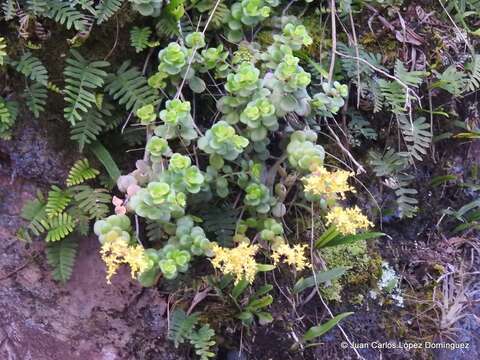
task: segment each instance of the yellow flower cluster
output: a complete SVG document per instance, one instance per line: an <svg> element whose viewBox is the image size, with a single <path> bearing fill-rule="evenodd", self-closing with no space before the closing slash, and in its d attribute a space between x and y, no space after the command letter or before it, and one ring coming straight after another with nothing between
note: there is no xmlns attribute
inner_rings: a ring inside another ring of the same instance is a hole
<svg viewBox="0 0 480 360"><path fill-rule="evenodd" d="M287 244L283 243L273 249L272 259L274 260L274 264L277 265L283 256L283 261L289 265L293 266L299 271L303 270L309 266L309 262L305 256L306 244L297 244L291 247Z"/></svg>
<svg viewBox="0 0 480 360"><path fill-rule="evenodd" d="M357 206L353 207L354 208L345 209L339 206L334 206L326 216L326 225L334 225L338 231L344 235L352 235L356 234L358 229L367 229L373 225Z"/></svg>
<svg viewBox="0 0 480 360"><path fill-rule="evenodd" d="M106 277L108 283L111 283L111 278L117 271L120 266L124 264L129 264L131 271L131 277L136 279L136 275L146 270L150 267L150 263L148 259L145 255L145 250L141 245L129 246L124 240L119 237L112 239L107 239L102 246L100 251L102 259L105 263L107 268L107 273Z"/></svg>
<svg viewBox="0 0 480 360"><path fill-rule="evenodd" d="M349 185L348 182L349 177L353 176L354 173L343 170L337 170L333 172L329 172L325 167L316 167L311 174L303 178L305 189L306 192L314 195L320 195L324 196L328 199L336 199L338 194L343 200L345 197L345 192L351 191L354 192L354 188Z"/></svg>
<svg viewBox="0 0 480 360"><path fill-rule="evenodd" d="M236 248L224 248L216 244L213 244L212 249L214 256L211 260L212 264L215 268L220 270L225 274L230 274L235 276L235 285L241 280L244 279L251 283L253 283L257 270L257 264L254 257L260 247L257 245L252 245L242 241Z"/></svg>

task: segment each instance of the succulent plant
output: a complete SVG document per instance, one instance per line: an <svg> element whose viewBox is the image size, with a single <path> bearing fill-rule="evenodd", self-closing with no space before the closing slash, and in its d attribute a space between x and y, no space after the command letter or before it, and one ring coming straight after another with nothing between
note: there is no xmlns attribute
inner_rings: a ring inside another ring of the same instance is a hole
<svg viewBox="0 0 480 360"><path fill-rule="evenodd" d="M188 47L193 48L202 48L206 46L205 39L203 33L199 32L195 32L188 34L185 39L185 42Z"/></svg>
<svg viewBox="0 0 480 360"><path fill-rule="evenodd" d="M211 127L211 129L207 130L206 134L198 140L198 147L202 150L211 155L218 155L227 160L235 160L242 151L246 148L249 143L248 139L236 134L235 129L224 121L219 121Z"/></svg>
<svg viewBox="0 0 480 360"><path fill-rule="evenodd" d="M186 141L187 145L192 140L197 138L197 133L194 128L194 124L192 116L190 114L190 102L186 101L182 101L178 99L166 101L166 106L164 110L160 111L160 117L164 124L157 126L154 132L158 136L167 139L174 139L179 137Z"/></svg>
<svg viewBox="0 0 480 360"><path fill-rule="evenodd" d="M137 109L136 114L136 115L140 120L142 125L147 125L152 122L156 119L155 109L153 105L154 104L147 104Z"/></svg>
<svg viewBox="0 0 480 360"><path fill-rule="evenodd" d="M264 97L249 102L243 111L240 116L240 121L248 126L248 132L249 138L253 141L259 141L265 139L269 131L273 131L277 130L279 126L277 118L275 114L275 107L268 98Z"/></svg>
<svg viewBox="0 0 480 360"><path fill-rule="evenodd" d="M290 137L290 141L287 147L287 153L289 162L292 167L305 172L309 171L314 167L322 165L325 156L325 152L322 146L315 144L317 137L316 133L312 131L295 131Z"/></svg>
<svg viewBox="0 0 480 360"><path fill-rule="evenodd" d="M197 166L193 166L192 167L190 157L176 153L171 156L168 171L164 174L164 178L168 180L177 191L183 192L187 191L190 193L198 193L201 189L205 180L204 176Z"/></svg>
<svg viewBox="0 0 480 360"><path fill-rule="evenodd" d="M283 29L282 36L274 35L274 39L281 42L286 45L288 45L291 49L296 51L300 50L303 46L307 46L311 45L313 41L306 30L305 26L301 25L295 25L291 23L287 23Z"/></svg>
<svg viewBox="0 0 480 360"><path fill-rule="evenodd" d="M141 15L146 16L159 16L160 14L163 3L163 0L129 0L132 4L132 8L140 13Z"/></svg>
<svg viewBox="0 0 480 360"><path fill-rule="evenodd" d="M131 198L128 204L131 209L138 215L153 220L160 220L166 222L170 221L171 217L176 218L184 215L184 211L186 204L186 195L182 192L176 192L168 183L162 182L150 182L147 186L147 188L142 188L135 193Z"/></svg>
<svg viewBox="0 0 480 360"><path fill-rule="evenodd" d="M229 66L226 60L228 56L228 52L224 50L223 45L221 44L217 47L213 47L203 50L200 55L201 57L198 68L200 72L206 72L211 70L215 70L215 76L218 78L222 78L226 77L229 69Z"/></svg>
<svg viewBox="0 0 480 360"><path fill-rule="evenodd" d="M260 70L250 63L246 62L242 62L239 66L236 72L228 75L227 78L227 82L225 85L226 90L230 93L236 96L248 97L249 96L258 89L259 84L259 80Z"/></svg>
<svg viewBox="0 0 480 360"><path fill-rule="evenodd" d="M338 112L340 108L344 105L345 101L344 100L348 94L348 86L335 81L333 84L333 86L328 83L322 83L322 88L324 92L315 94L311 103L312 108L320 115L323 116L331 117Z"/></svg>
<svg viewBox="0 0 480 360"><path fill-rule="evenodd" d="M131 240L131 226L130 219L125 215L111 215L105 219L97 220L94 225L94 232L99 238L100 243L104 243L106 241L112 241L118 238L122 239L127 245Z"/></svg>
<svg viewBox="0 0 480 360"><path fill-rule="evenodd" d="M176 277L178 273L187 271L190 262L193 256L207 255L211 254L210 248L211 246L210 242L206 237L202 228L194 225L194 222L191 216L185 216L177 219L175 224L176 228L174 235L169 238L168 242L159 252L160 259L158 263L160 270L167 279L172 279Z"/></svg>
<svg viewBox="0 0 480 360"><path fill-rule="evenodd" d="M275 203L275 199L270 195L269 190L265 185L256 183L251 183L245 188L246 194L244 200L245 205L259 213L264 214L268 213L271 208Z"/></svg>
<svg viewBox="0 0 480 360"><path fill-rule="evenodd" d="M260 233L261 240L270 241L274 240L275 237L281 236L284 234L284 230L282 224L276 221L275 219L270 218L263 221L263 229Z"/></svg>
<svg viewBox="0 0 480 360"><path fill-rule="evenodd" d="M157 160L163 156L170 156L172 152L166 139L155 136L152 136L149 140L146 146L147 151L149 152L153 160Z"/></svg>
<svg viewBox="0 0 480 360"><path fill-rule="evenodd" d="M227 19L227 23L229 28L228 37L229 41L234 42L240 41L243 36L243 32L242 29L243 25L254 26L270 16L271 11L271 7L275 7L279 4L279 0L243 0L240 2L236 2L232 5L230 15Z"/></svg>
<svg viewBox="0 0 480 360"><path fill-rule="evenodd" d="M186 49L177 43L172 41L168 46L160 51L158 55L160 62L158 69L160 72L164 72L171 75L178 75L187 64L188 53Z"/></svg>

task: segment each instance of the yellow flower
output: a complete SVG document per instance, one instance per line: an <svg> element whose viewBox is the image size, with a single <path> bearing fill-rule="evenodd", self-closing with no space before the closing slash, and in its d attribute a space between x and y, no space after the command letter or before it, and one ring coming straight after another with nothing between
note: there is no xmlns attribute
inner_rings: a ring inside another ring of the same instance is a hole
<svg viewBox="0 0 480 360"><path fill-rule="evenodd" d="M118 269L123 263L123 258L126 251L128 247L128 244L120 238L118 237L112 239L108 239L103 243L100 251L102 259L107 267L107 276L106 274L107 283L111 283L111 277L116 273Z"/></svg>
<svg viewBox="0 0 480 360"><path fill-rule="evenodd" d="M348 183L349 177L354 176L352 172L341 170L337 170L333 172L329 172L325 167L317 167L311 174L303 178L305 189L305 191L313 195L322 195L330 199L335 199L338 193L343 200L345 197L345 192L351 191L354 192L354 189Z"/></svg>
<svg viewBox="0 0 480 360"><path fill-rule="evenodd" d="M103 243L100 252L107 269L107 276L106 274L107 283L111 284L111 278L117 271L120 266L127 263L131 269L131 277L135 278L137 274L142 272L148 269L150 265L146 256L144 248L140 245L133 246L129 246L127 242L119 237L109 239Z"/></svg>
<svg viewBox="0 0 480 360"><path fill-rule="evenodd" d="M277 265L282 257L284 258L283 261L289 265L294 266L299 272L309 266L309 262L307 260L305 256L306 244L301 245L297 244L292 247L284 243L274 248L272 258L274 261L275 265Z"/></svg>
<svg viewBox="0 0 480 360"><path fill-rule="evenodd" d="M326 225L334 225L337 230L344 235L353 235L357 233L357 230L366 230L373 225L357 206L353 208L347 209L337 206L334 206L331 210L326 216Z"/></svg>
<svg viewBox="0 0 480 360"><path fill-rule="evenodd" d="M131 277L136 279L137 274L143 272L149 268L151 264L145 254L145 250L142 245L138 245L131 247L129 247L127 252L124 257L124 262L130 266L131 270Z"/></svg>
<svg viewBox="0 0 480 360"><path fill-rule="evenodd" d="M257 264L254 257L259 248L259 245L251 245L242 241L236 248L229 249L221 247L216 244L212 244L212 251L214 255L213 259L211 259L212 264L215 268L220 270L225 274L230 274L235 276L235 285L241 280L244 279L251 283L253 283L257 270Z"/></svg>

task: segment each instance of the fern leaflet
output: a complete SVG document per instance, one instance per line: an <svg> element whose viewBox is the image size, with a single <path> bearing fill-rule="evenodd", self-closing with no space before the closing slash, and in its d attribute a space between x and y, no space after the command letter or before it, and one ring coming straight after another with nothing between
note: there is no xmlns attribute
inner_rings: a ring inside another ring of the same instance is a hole
<svg viewBox="0 0 480 360"><path fill-rule="evenodd" d="M409 175L400 174L395 179L396 183L396 187L395 194L397 197L397 204L400 218L409 218L414 216L418 209L417 205L419 201L414 197L418 192L416 189L408 187L413 177Z"/></svg>
<svg viewBox="0 0 480 360"><path fill-rule="evenodd" d="M94 179L99 173L99 171L93 168L91 168L89 163L87 159L79 159L72 167L69 173L66 181L66 185L70 187L71 186L80 184L87 180Z"/></svg>
<svg viewBox="0 0 480 360"><path fill-rule="evenodd" d="M98 188L94 189L87 185L78 185L73 190L77 191L74 197L77 203L79 208L87 214L88 214L89 219L97 219L104 218L109 212L109 206L111 203L111 196L107 190L102 188Z"/></svg>
<svg viewBox="0 0 480 360"><path fill-rule="evenodd" d="M128 111L132 110L134 111L141 106L158 102L158 93L148 85L146 79L136 67L129 68L129 61L122 63L116 74L110 77L109 82L106 88L110 95L122 105L124 105Z"/></svg>
<svg viewBox="0 0 480 360"><path fill-rule="evenodd" d="M207 360L210 358L215 357L215 353L210 350L212 346L214 346L216 342L212 339L215 337L215 333L213 329L212 330L208 324L206 324L196 331L192 331L190 338L190 343L194 346L196 355L198 355L201 360Z"/></svg>
<svg viewBox="0 0 480 360"><path fill-rule="evenodd" d="M70 203L73 197L67 192L54 185L52 185L51 189L48 193L48 197L46 206L45 210L47 214L48 218L51 218L61 214L66 208Z"/></svg>
<svg viewBox="0 0 480 360"><path fill-rule="evenodd" d="M199 215L203 220L202 227L207 234L211 234L216 239L214 240L223 246L227 246L231 245L232 239L236 229L238 210L228 205L222 206L210 206L202 210Z"/></svg>
<svg viewBox="0 0 480 360"><path fill-rule="evenodd" d="M4 0L4 1L1 7L4 15L4 19L8 21L14 18L16 14L16 4L15 0Z"/></svg>
<svg viewBox="0 0 480 360"><path fill-rule="evenodd" d="M198 321L198 313L187 315L183 310L179 309L175 309L171 317L170 322L170 326L168 334L168 338L173 341L174 341L175 347L189 339L191 335L194 330L194 328Z"/></svg>
<svg viewBox="0 0 480 360"><path fill-rule="evenodd" d="M47 215L45 210L46 206L46 200L41 192L39 191L35 199L26 202L22 209L21 213L21 217L25 220L30 221L26 228L26 231L23 232L23 236L24 240L30 241L30 232L35 236L39 236L46 231L44 224L45 219L46 221Z"/></svg>
<svg viewBox="0 0 480 360"><path fill-rule="evenodd" d="M100 24L106 21L114 15L120 9L123 4L124 0L101 0L98 4L96 8L97 16L97 24Z"/></svg>
<svg viewBox="0 0 480 360"><path fill-rule="evenodd" d="M436 73L438 80L432 84L432 88L440 88L446 90L454 96L458 97L462 94L467 83L464 72L458 71L454 65L447 68L443 73Z"/></svg>
<svg viewBox="0 0 480 360"><path fill-rule="evenodd" d="M47 1L43 0L27 0L27 8L29 12L35 16L40 16L45 14L48 8L48 4Z"/></svg>
<svg viewBox="0 0 480 360"><path fill-rule="evenodd" d="M64 283L70 279L75 261L78 246L77 242L76 242L69 238L57 242L49 244L46 248L47 261L49 265L53 268L52 277L56 280Z"/></svg>
<svg viewBox="0 0 480 360"><path fill-rule="evenodd" d="M412 87L416 87L422 83L424 77L428 74L423 71L409 71L405 68L403 63L398 59L395 64L394 72L396 77L400 79L405 85Z"/></svg>
<svg viewBox="0 0 480 360"><path fill-rule="evenodd" d="M394 174L406 168L407 164L407 159L400 153L395 152L393 149L389 149L382 155L374 151L369 154L370 158L369 162L373 168L373 170L377 176L389 176Z"/></svg>
<svg viewBox="0 0 480 360"><path fill-rule="evenodd" d="M465 69L469 71L469 76L467 80L468 86L471 91L475 91L476 89L480 88L480 55L476 54L471 61L465 65Z"/></svg>
<svg viewBox="0 0 480 360"><path fill-rule="evenodd" d="M55 217L48 219L48 221L44 220L42 223L48 231L45 240L47 242L51 242L58 241L64 238L74 230L76 221L67 213L63 213Z"/></svg>
<svg viewBox="0 0 480 360"><path fill-rule="evenodd" d="M4 63L4 59L7 55L6 48L7 50L7 45L4 37L0 37L0 65L1 67Z"/></svg>
<svg viewBox="0 0 480 360"><path fill-rule="evenodd" d="M46 86L48 82L48 71L38 58L32 55L30 52L26 52L20 59L19 61L14 63L16 70L31 80L39 83Z"/></svg>
<svg viewBox="0 0 480 360"><path fill-rule="evenodd" d="M405 116L397 116L400 123L400 128L407 146L408 151L411 156L420 161L422 160L422 155L426 155L432 139L432 135L430 129L430 124L426 122L425 117L421 117L412 122Z"/></svg>
<svg viewBox="0 0 480 360"><path fill-rule="evenodd" d="M70 104L64 110L65 119L73 125L82 119L81 112L88 112L92 105L97 101L93 90L103 86L107 73L101 69L110 65L105 61L99 61L89 62L85 59L75 50L71 50L71 56L66 61L67 65L64 71L66 85L64 91L65 97L65 101Z"/></svg>
<svg viewBox="0 0 480 360"><path fill-rule="evenodd" d="M30 85L25 88L24 95L27 106L33 114L35 118L38 118L41 112L43 112L45 108L47 96L47 89L39 83L35 83Z"/></svg>
<svg viewBox="0 0 480 360"><path fill-rule="evenodd" d="M8 101L1 97L0 98L0 139L3 139L7 140L11 138L11 129L15 121L18 114L18 103L14 101Z"/></svg>
<svg viewBox="0 0 480 360"><path fill-rule="evenodd" d="M89 144L97 139L98 136L106 126L106 122L104 121L103 116L111 116L110 107L104 104L102 109L98 110L95 106L87 113L83 116L81 120L74 125L71 130L71 139L77 141L79 145L79 151L82 152L86 144Z"/></svg>
<svg viewBox="0 0 480 360"><path fill-rule="evenodd" d="M134 47L136 52L138 53L149 47L149 38L152 33L151 29L148 27L138 28L140 27L134 26L130 32L130 43L132 47Z"/></svg>
<svg viewBox="0 0 480 360"><path fill-rule="evenodd" d="M51 1L50 6L48 17L52 19L56 22L66 26L68 30L72 28L78 31L84 31L87 27L87 21L85 15L76 9L70 2L57 1Z"/></svg>

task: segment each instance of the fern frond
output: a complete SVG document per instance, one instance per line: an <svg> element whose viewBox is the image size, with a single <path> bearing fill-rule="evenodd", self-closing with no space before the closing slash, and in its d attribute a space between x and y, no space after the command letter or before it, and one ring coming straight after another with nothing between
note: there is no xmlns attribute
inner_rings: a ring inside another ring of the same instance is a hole
<svg viewBox="0 0 480 360"><path fill-rule="evenodd" d="M48 197L46 207L45 209L48 219L61 214L66 208L70 204L72 197L68 192L61 189L58 186L52 185L51 189L48 193Z"/></svg>
<svg viewBox="0 0 480 360"><path fill-rule="evenodd" d="M467 80L468 86L471 91L474 91L480 88L480 55L476 54L470 62L465 65L465 69L469 72Z"/></svg>
<svg viewBox="0 0 480 360"><path fill-rule="evenodd" d="M182 29L182 33L186 34L195 31L193 26L191 22L181 19L180 24L175 20L173 16L162 16L157 22L156 26L157 34L167 39L178 37L182 35L180 32L180 28Z"/></svg>
<svg viewBox="0 0 480 360"><path fill-rule="evenodd" d="M22 56L18 62L14 62L15 68L18 72L22 73L23 75L31 80L39 83L46 86L48 81L48 72L47 70L40 60L29 52L25 52Z"/></svg>
<svg viewBox="0 0 480 360"><path fill-rule="evenodd" d="M401 115L398 118L400 124L400 128L407 146L408 151L411 156L420 161L422 160L422 155L426 155L429 148L432 139L432 135L429 122L427 124L425 117L421 117L412 122L405 116Z"/></svg>
<svg viewBox="0 0 480 360"><path fill-rule="evenodd" d="M96 8L97 16L97 24L100 24L106 21L114 15L120 9L123 4L124 0L101 0L98 4Z"/></svg>
<svg viewBox="0 0 480 360"><path fill-rule="evenodd" d="M224 24L226 19L230 13L230 9L224 0L220 0L217 5L217 1L211 0L207 0L196 4L195 7L202 13L206 13L205 16L206 19L211 17L210 25L214 28L219 28ZM212 12L214 9L216 5L215 11L212 16Z"/></svg>
<svg viewBox="0 0 480 360"><path fill-rule="evenodd" d="M418 210L417 203L418 205L418 200L414 197L418 192L416 189L409 187L413 176L401 174L396 177L396 187L395 194L397 198L397 204L400 218L410 218L414 216Z"/></svg>
<svg viewBox="0 0 480 360"><path fill-rule="evenodd" d="M208 206L201 211L199 215L203 220L202 227L209 236L211 238L223 246L227 246L231 245L232 239L236 229L237 219L239 213L237 209L227 205L222 206Z"/></svg>
<svg viewBox="0 0 480 360"><path fill-rule="evenodd" d="M138 53L149 47L149 38L152 33L151 29L148 27L138 28L140 27L134 26L130 32L130 45L136 49L134 50Z"/></svg>
<svg viewBox="0 0 480 360"><path fill-rule="evenodd" d="M54 21L63 25L69 30L73 27L76 31L83 31L87 28L86 19L85 15L74 7L71 2L58 0L50 2L48 17L54 20Z"/></svg>
<svg viewBox="0 0 480 360"><path fill-rule="evenodd" d="M356 111L349 111L348 114L351 119L348 125L349 132L352 138L354 145L357 146L361 143L360 138L362 137L368 140L376 140L378 136L377 132L372 128L370 122L365 119L360 112Z"/></svg>
<svg viewBox="0 0 480 360"><path fill-rule="evenodd" d="M35 16L40 16L44 15L47 11L49 3L45 0L27 0L26 3L28 12L34 15Z"/></svg>
<svg viewBox="0 0 480 360"><path fill-rule="evenodd" d="M406 168L407 164L407 158L401 154L396 152L392 149L389 149L382 155L375 151L370 152L369 157L370 157L369 162L373 169L377 177L386 176L390 176Z"/></svg>
<svg viewBox="0 0 480 360"><path fill-rule="evenodd" d="M196 331L193 331L190 336L190 343L194 346L195 350L195 354L199 356L201 360L207 360L215 356L215 353L212 352L211 349L216 343L214 339L215 335L214 329L213 331L208 324L206 324Z"/></svg>
<svg viewBox="0 0 480 360"><path fill-rule="evenodd" d="M74 196L76 202L79 208L87 215L89 219L100 219L106 217L110 210L109 207L112 198L107 189L99 188L93 188L87 185L79 185L72 189L77 193Z"/></svg>
<svg viewBox="0 0 480 360"><path fill-rule="evenodd" d="M0 65L1 67L4 63L4 59L7 55L6 48L7 50L7 46L6 41L4 37L0 37Z"/></svg>
<svg viewBox="0 0 480 360"><path fill-rule="evenodd" d="M92 106L97 101L93 90L103 86L107 73L101 69L110 65L107 61L99 61L89 62L85 59L75 50L71 50L71 56L66 60L67 65L64 71L66 85L64 91L64 100L69 104L64 110L65 119L73 125L82 119L82 113L87 113Z"/></svg>
<svg viewBox="0 0 480 360"><path fill-rule="evenodd" d="M29 109L33 114L35 118L38 118L41 112L45 110L46 101L47 97L47 89L39 83L35 83L31 85L27 85L24 92L24 96L26 104Z"/></svg>
<svg viewBox="0 0 480 360"><path fill-rule="evenodd" d="M130 63L128 61L123 63L117 71L116 74L110 77L106 89L111 96L121 105L124 105L128 111L133 110L133 111L142 106L148 104L154 104L159 101L158 95L157 91L151 88L147 83L146 79L136 67L129 68Z"/></svg>
<svg viewBox="0 0 480 360"><path fill-rule="evenodd" d="M385 104L388 104L390 107L392 112L396 114L401 114L405 112L406 102L406 90L401 84L396 81L388 81L383 79L379 79L378 83L380 90L381 101Z"/></svg>
<svg viewBox="0 0 480 360"><path fill-rule="evenodd" d="M374 81L368 81L367 84L367 88L368 90L371 95L373 103L373 112L376 113L380 111L384 105L384 98L381 93L381 90L378 83Z"/></svg>
<svg viewBox="0 0 480 360"><path fill-rule="evenodd" d="M12 117L12 115L9 110L7 106L7 101L1 97L0 98L0 123L8 123Z"/></svg>
<svg viewBox="0 0 480 360"><path fill-rule="evenodd" d="M42 223L48 231L45 240L47 242L51 242L58 241L64 238L68 235L74 230L76 222L70 215L66 213L61 214L56 216L52 218L48 219L48 221L44 220Z"/></svg>
<svg viewBox="0 0 480 360"><path fill-rule="evenodd" d="M146 226L146 235L148 240L152 242L156 242L161 240L165 232L164 233L163 226L164 226L161 222L157 221L152 221L148 220Z"/></svg>
<svg viewBox="0 0 480 360"><path fill-rule="evenodd" d="M437 77L437 81L433 82L431 88L440 88L445 90L457 97L461 95L464 91L467 81L463 72L457 70L455 65L451 65L442 73L436 72Z"/></svg>
<svg viewBox="0 0 480 360"><path fill-rule="evenodd" d="M423 82L423 78L428 74L423 71L408 71L400 60L396 60L394 71L396 77L400 79L403 83L410 87L417 87Z"/></svg>
<svg viewBox="0 0 480 360"><path fill-rule="evenodd" d="M5 21L6 20L10 20L14 18L16 14L16 1L14 0L4 0L2 5L1 6Z"/></svg>
<svg viewBox="0 0 480 360"><path fill-rule="evenodd" d="M94 7L94 0L71 0L71 2L72 6L76 7L78 4L82 10L86 10L89 11L92 15L96 16L96 11Z"/></svg>
<svg viewBox="0 0 480 360"><path fill-rule="evenodd" d="M64 283L69 280L72 274L74 264L77 252L78 244L77 242L69 238L49 244L46 248L47 261L49 265L53 268L52 277L56 280Z"/></svg>
<svg viewBox="0 0 480 360"><path fill-rule="evenodd" d="M170 322L170 326L168 334L168 338L173 341L176 347L188 340L194 330L194 328L198 321L198 313L187 315L183 310L179 309L175 309L171 317Z"/></svg>
<svg viewBox="0 0 480 360"><path fill-rule="evenodd" d="M47 218L46 209L46 200L42 193L39 191L34 199L26 202L23 207L21 211L21 217L25 220L29 221L29 224L25 227L26 231L22 232L25 236L25 240L30 240L30 232L35 236L39 236L46 231L44 224Z"/></svg>
<svg viewBox="0 0 480 360"><path fill-rule="evenodd" d="M94 179L100 172L92 167L91 169L88 159L81 159L76 161L70 170L65 184L69 187L74 185L78 185L82 183L87 180Z"/></svg>
<svg viewBox="0 0 480 360"><path fill-rule="evenodd" d="M368 77L374 74L373 67L386 71L385 67L381 64L382 62L382 55L375 53L371 53L365 50L360 45L358 48L359 57L364 60L373 66L369 66L363 61L359 61L355 58L357 57L355 48L342 43L338 43L337 47L341 54L347 55L349 57L341 56L341 63L343 71L346 72L347 76L355 81L358 75L362 77Z"/></svg>
<svg viewBox="0 0 480 360"><path fill-rule="evenodd" d="M0 139L4 139L7 140L11 138L11 129L15 121L18 114L18 103L15 101L8 101L1 97L0 98Z"/></svg>
<svg viewBox="0 0 480 360"><path fill-rule="evenodd" d="M89 112L84 115L81 120L76 122L76 124L72 127L71 132L71 139L77 141L79 145L79 151L83 152L85 145L89 144L96 140L98 136L107 125L104 120L104 116L111 116L110 107L104 104L101 110L99 110L94 106Z"/></svg>

